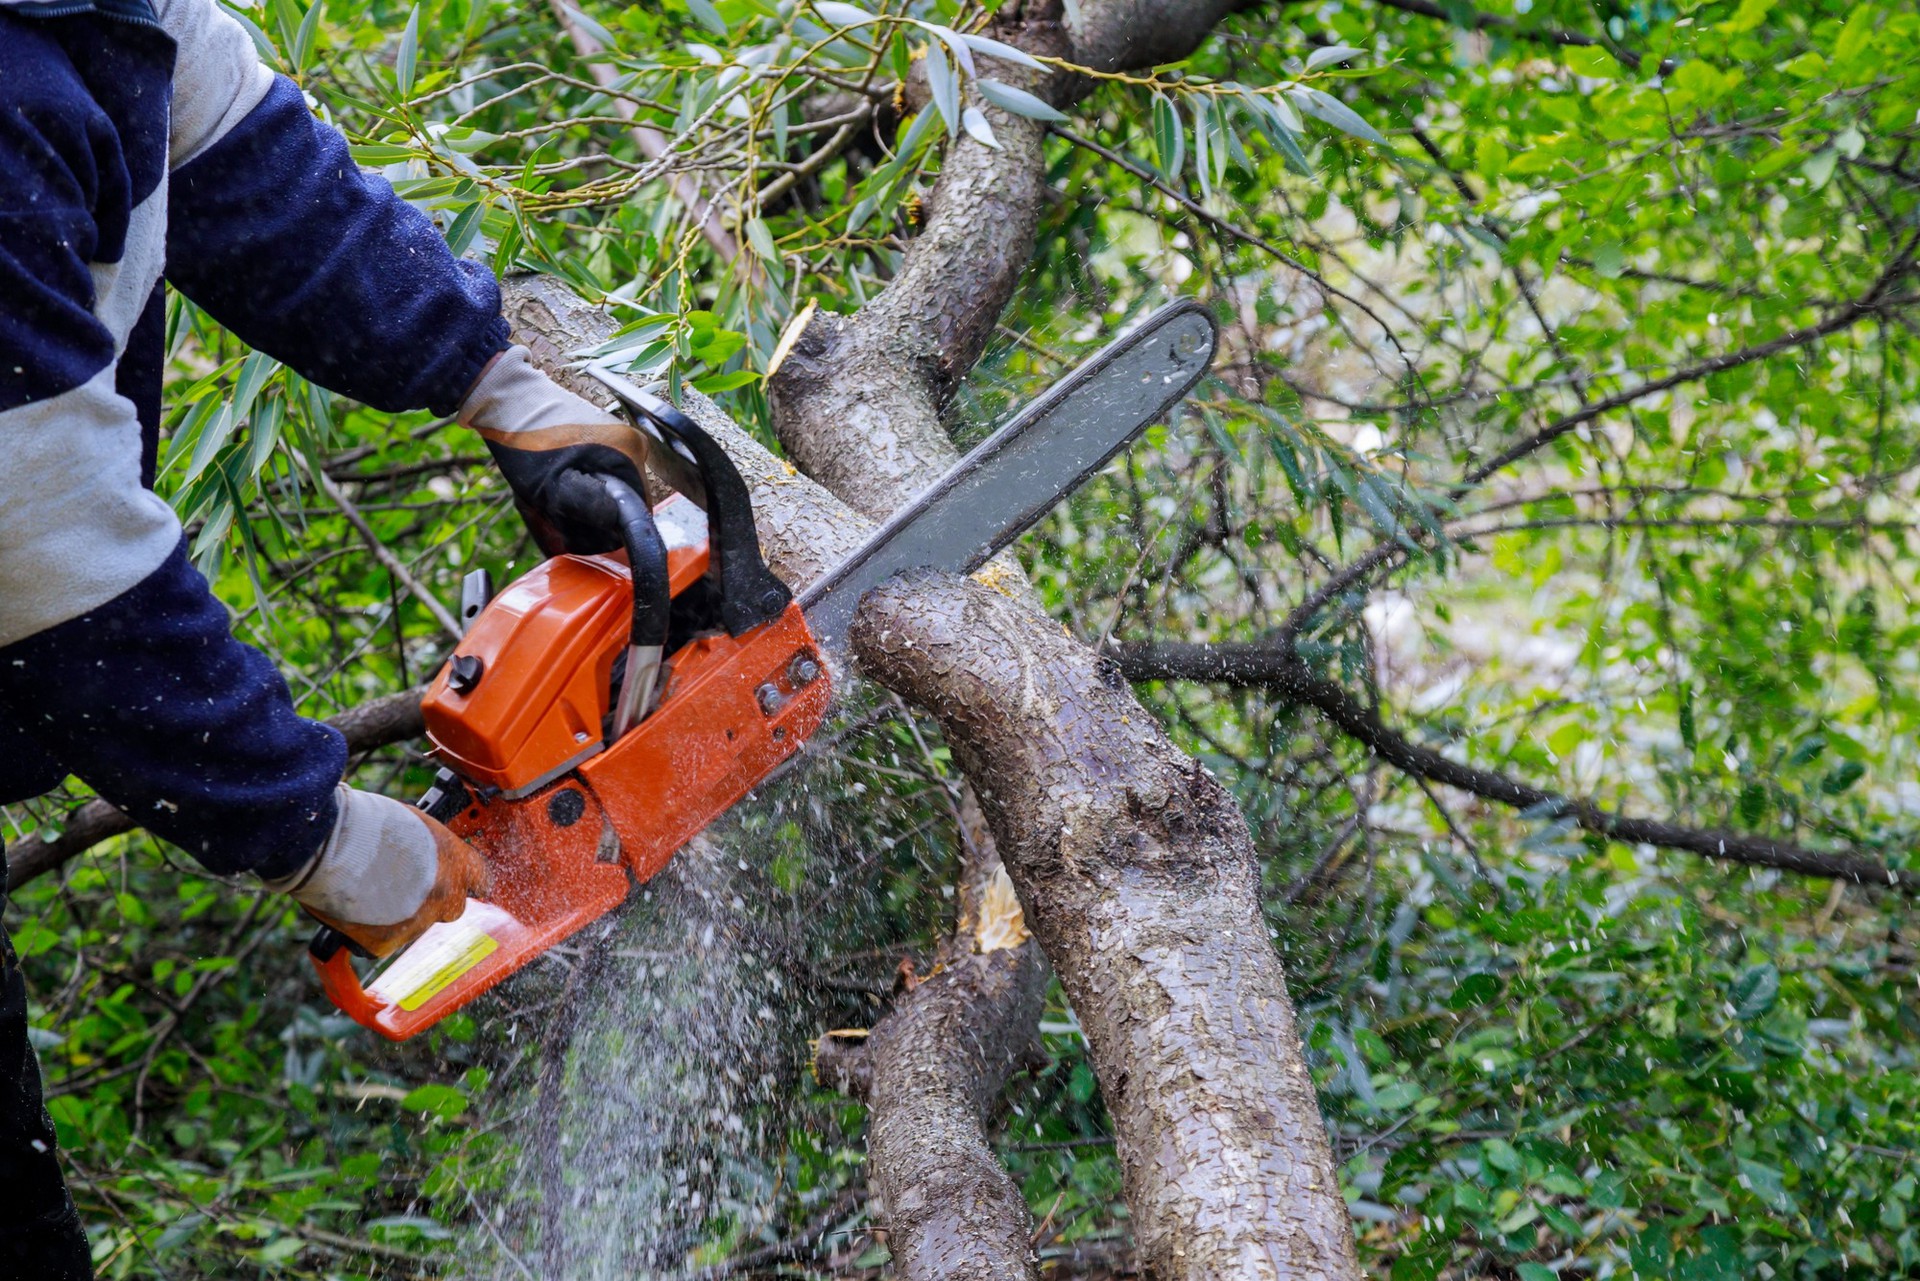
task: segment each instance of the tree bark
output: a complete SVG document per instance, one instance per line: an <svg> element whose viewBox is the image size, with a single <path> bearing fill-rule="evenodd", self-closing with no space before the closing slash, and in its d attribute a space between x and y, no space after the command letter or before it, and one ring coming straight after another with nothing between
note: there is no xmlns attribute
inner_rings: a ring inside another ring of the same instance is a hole
<svg viewBox="0 0 1920 1281"><path fill-rule="evenodd" d="M1110 1110L1129 1113L1119 1140L1141 1256L1151 1277L1358 1277L1352 1236L1275 954L1261 923L1250 841L1238 813L1217 787L1164 784L1155 795L1184 799L1161 836L1161 862L1215 864L1214 894L1197 914L1170 884L1139 892L1091 943L1085 887L1152 863L1118 831L1106 846L1069 841L1092 861L1084 884L1036 875L1037 850L1071 836L1059 798L1016 817L983 783L1034 763L1025 746L1102 717L1116 696L1095 679L1095 659L1033 613L1003 602L1007 616L1078 656L1047 668L1047 705L1014 699L996 713L1005 734L989 748L968 753L963 770L981 789L998 841L1025 840L1025 857L1007 860L1049 960L1079 976L1067 985L1076 1010L1102 1029L1088 1034ZM878 520L930 483L958 457L940 418L955 386L978 359L1032 254L1045 187L1042 125L981 104L1001 146L961 138L949 147L924 226L885 291L851 317L820 316L809 324L768 386L777 433L801 467L856 509ZM1054 8L1008 6L988 30L1005 43L1104 69L1138 68L1186 56L1233 6L1229 3L1111 0L1079 7L1070 33ZM864 630L883 678L950 725L949 686L931 651L879 641L886 627ZM1203 777L1155 731L1113 761L1126 778ZM882 1189L933 1173L884 1137L877 1108L870 1153ZM945 620L947 643L990 656L1003 647L992 619L928 607ZM1062 106L1078 99L1092 83L1079 75L1026 73L1002 64L994 72ZM917 1071L868 1044L865 1065L876 1097ZM1008 1006L991 1002L926 1016L931 1023L1005 1017ZM899 1257L906 1278L950 1275L911 1250ZM1002 681L998 696L1023 692L1020 680ZM1145 735L1152 721L1127 697ZM889 602L911 599L897 589L875 594Z"/></svg>
<svg viewBox="0 0 1920 1281"><path fill-rule="evenodd" d="M969 792L959 815L967 855L961 885L963 905L957 927L943 944L929 975L910 984L864 1041L822 1037L814 1058L817 1079L869 1103L868 1159L894 1266L901 1277L985 1281L1030 1281L1035 1278L1030 1211L987 1140L993 1105L1013 1073L1029 1058L1038 1059L1037 1028L1046 989L1046 967L1005 877L993 838Z"/></svg>
<svg viewBox="0 0 1920 1281"><path fill-rule="evenodd" d="M1359 1278L1353 1239L1278 958L1261 915L1252 838L1231 798L1198 764L1175 749L1124 685L1103 680L1097 657L1052 626L977 583L924 574L895 580L870 594L855 621L852 642L863 669L937 717L958 763L975 785L1029 920L1080 1019L1116 1134L1143 1275L1153 1278Z"/></svg>

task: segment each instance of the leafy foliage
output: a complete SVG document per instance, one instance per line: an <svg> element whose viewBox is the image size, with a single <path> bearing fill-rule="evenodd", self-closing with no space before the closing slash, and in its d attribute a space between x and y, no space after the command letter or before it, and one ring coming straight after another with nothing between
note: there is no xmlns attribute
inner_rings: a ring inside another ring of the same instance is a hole
<svg viewBox="0 0 1920 1281"><path fill-rule="evenodd" d="M1168 291L1205 298L1229 331L1218 379L1024 545L1054 613L1084 639L1295 640L1295 652L1410 737L1466 761L1625 810L1915 861L1914 345L1919 15L1911 4L1721 0L1659 4L1332 5L1245 13L1182 67L1105 77L1067 119L1036 97L1035 60L990 35L991 6L726 0L565 10L478 0L268 2L246 12L262 49L462 251L555 273L629 319L601 356L713 394L764 429L760 379L797 311L852 311L885 287L951 147L995 144L1011 116L1046 121L1051 208L1005 336L960 393L956 430L974 434ZM1832 1277L1917 1271L1913 930L1888 896L1614 843L1409 778L1273 689L1150 687L1154 711L1237 792L1261 842L1273 930L1287 958L1370 1269L1398 1280L1434 1277ZM427 1275L538 1238L521 1156L532 1062L494 1034L512 1012L491 1007L404 1053L352 1036L310 983L292 915L132 839L22 894L11 925L33 977L42 1053L103 1275ZM323 715L422 680L447 643L408 585L379 563L318 478L324 470L421 587L450 600L473 564L508 578L532 553L472 443L450 427L353 407L240 346L176 298L163 481L246 634L278 656L306 710ZM738 821L769 854L769 910L821 910L804 952L825 1012L869 1017L900 957L943 930L952 820L943 748L897 717L850 737L806 819L754 811ZM859 1109L802 1091L760 1115L779 1150L696 1211L660 1266L725 1259L837 1213L816 1254L846 1273L882 1265L857 1203ZM1072 1013L1056 1003L1045 1024L1053 1065L1015 1089L1004 1151L1037 1213L1042 1257L1066 1274L1125 1259L1118 1169ZM833 848L881 851L868 893L804 897ZM358 781L400 794L424 781L421 760L399 750L359 763ZM719 210L729 258L673 186L686 182ZM9 834L60 824L59 797L20 811Z"/></svg>

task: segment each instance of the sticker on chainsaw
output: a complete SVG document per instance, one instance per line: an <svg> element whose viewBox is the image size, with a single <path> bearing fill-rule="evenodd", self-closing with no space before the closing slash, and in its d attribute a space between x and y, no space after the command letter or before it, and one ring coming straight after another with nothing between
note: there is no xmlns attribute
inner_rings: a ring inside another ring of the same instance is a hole
<svg viewBox="0 0 1920 1281"><path fill-rule="evenodd" d="M368 989L370 996L408 1012L416 1011L495 952L500 946L499 938L517 924L511 914L492 904L470 899L466 911L455 921L434 924L396 958Z"/></svg>

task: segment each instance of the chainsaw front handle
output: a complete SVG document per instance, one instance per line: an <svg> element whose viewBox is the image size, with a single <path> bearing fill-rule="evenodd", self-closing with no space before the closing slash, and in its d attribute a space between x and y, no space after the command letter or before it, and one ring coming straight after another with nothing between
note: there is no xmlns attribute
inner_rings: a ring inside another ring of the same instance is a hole
<svg viewBox="0 0 1920 1281"><path fill-rule="evenodd" d="M337 1008L364 1027L377 1028L379 1014L386 1006L367 992L353 964L353 956L356 946L346 934L330 926L321 925L316 931L308 946L309 955L321 979L325 993Z"/></svg>
<svg viewBox="0 0 1920 1281"><path fill-rule="evenodd" d="M684 449L694 460L702 478L709 529L709 574L719 596L720 621L735 639L780 616L793 597L790 588L766 565L759 541L750 494L734 462L714 438L676 407L601 367L589 366L587 372L607 387L631 414L650 425L655 435Z"/></svg>

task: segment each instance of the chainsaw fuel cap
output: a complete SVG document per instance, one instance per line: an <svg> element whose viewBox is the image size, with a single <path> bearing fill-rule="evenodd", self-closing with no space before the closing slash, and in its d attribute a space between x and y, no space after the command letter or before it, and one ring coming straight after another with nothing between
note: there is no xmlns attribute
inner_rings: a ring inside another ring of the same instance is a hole
<svg viewBox="0 0 1920 1281"><path fill-rule="evenodd" d="M476 655L455 655L450 664L448 685L455 693L466 695L476 688L485 671L484 661Z"/></svg>

